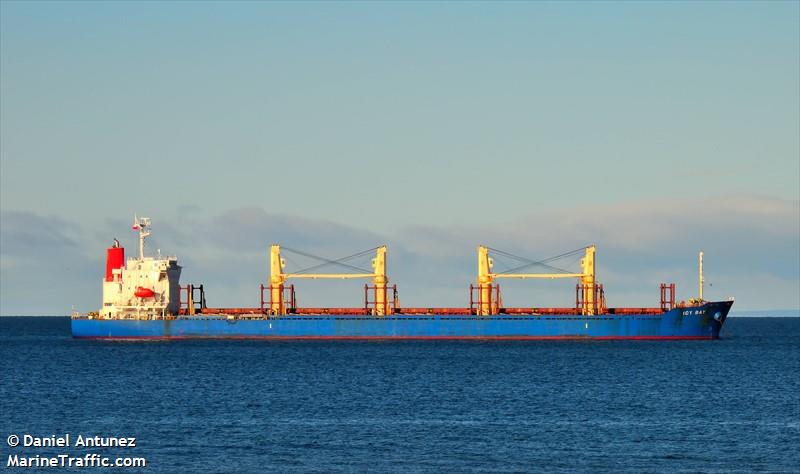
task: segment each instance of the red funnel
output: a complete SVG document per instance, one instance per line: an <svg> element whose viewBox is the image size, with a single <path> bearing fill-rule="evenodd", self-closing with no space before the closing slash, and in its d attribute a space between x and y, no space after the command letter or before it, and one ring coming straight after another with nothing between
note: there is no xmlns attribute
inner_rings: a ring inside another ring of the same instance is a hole
<svg viewBox="0 0 800 474"><path fill-rule="evenodd" d="M124 247L113 247L107 249L106 273L105 278L106 281L113 281L113 275L112 271L123 267L125 258L124 253Z"/></svg>

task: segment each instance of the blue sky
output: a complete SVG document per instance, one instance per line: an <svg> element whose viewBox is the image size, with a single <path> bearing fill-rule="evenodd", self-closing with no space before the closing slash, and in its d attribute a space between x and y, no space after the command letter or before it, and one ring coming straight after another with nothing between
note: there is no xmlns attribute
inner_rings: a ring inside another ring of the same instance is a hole
<svg viewBox="0 0 800 474"><path fill-rule="evenodd" d="M204 282L216 293L212 304L247 305L266 273L266 247L273 241L334 257L389 242L391 275L407 305L457 305L466 303L466 288L474 273L474 246L482 242L536 259L593 242L598 244L598 270L613 304L650 304L656 301L658 281L677 281L679 297L692 296L696 251L706 250L712 297L736 296L739 309L799 308L800 290L800 6L797 2L329 3L1 2L0 13L0 314L63 314L73 305L85 311L98 305L103 249L115 235L133 250L128 222L134 211L154 218L154 244L185 262L184 281ZM526 284L507 284L509 298L520 303L560 304L571 298L570 284ZM358 286L303 284L307 304L358 302ZM51 289L51 298L39 298L41 284Z"/></svg>

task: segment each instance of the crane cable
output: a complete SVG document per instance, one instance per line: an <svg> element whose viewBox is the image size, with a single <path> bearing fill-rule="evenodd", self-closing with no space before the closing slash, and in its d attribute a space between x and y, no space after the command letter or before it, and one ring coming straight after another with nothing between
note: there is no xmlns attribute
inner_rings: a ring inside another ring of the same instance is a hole
<svg viewBox="0 0 800 474"><path fill-rule="evenodd" d="M546 263L576 255L584 251L588 247L584 247L567 252L551 257L539 261L535 261L506 252L498 249L487 247L491 251L496 253L525 263L524 265L512 268L503 272L499 272L499 274L511 274L532 266L542 266L558 272L567 274L573 272L550 265Z"/></svg>
<svg viewBox="0 0 800 474"><path fill-rule="evenodd" d="M377 247L334 260L329 259L287 247L281 247L281 249L323 262L319 264L308 267L292 273L299 274L308 273L312 271L328 265L337 265L363 273L374 273L370 270L366 270L362 268L344 263L345 261L360 257L373 252L381 247Z"/></svg>

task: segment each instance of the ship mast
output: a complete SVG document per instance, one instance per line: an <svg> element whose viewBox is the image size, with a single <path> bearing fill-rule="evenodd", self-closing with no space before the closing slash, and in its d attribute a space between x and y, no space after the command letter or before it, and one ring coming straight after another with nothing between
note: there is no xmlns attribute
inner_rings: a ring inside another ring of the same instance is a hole
<svg viewBox="0 0 800 474"><path fill-rule="evenodd" d="M149 229L151 224L150 219L145 217L139 218L135 215L134 218L134 222L132 228L133 230L137 230L139 234L139 260L142 261L144 260L144 251L145 239L152 234Z"/></svg>
<svg viewBox="0 0 800 474"><path fill-rule="evenodd" d="M698 284L699 282L699 300L703 302L704 294L703 296L704 288L703 263L703 255L705 254L701 250L698 257L699 277Z"/></svg>

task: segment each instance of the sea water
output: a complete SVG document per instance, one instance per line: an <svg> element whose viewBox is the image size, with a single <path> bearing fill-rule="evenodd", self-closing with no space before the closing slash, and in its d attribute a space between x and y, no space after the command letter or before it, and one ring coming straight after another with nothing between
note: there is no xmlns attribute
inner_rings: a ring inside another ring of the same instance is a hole
<svg viewBox="0 0 800 474"><path fill-rule="evenodd" d="M5 469L10 456L134 456L146 459L148 472L501 472L799 472L800 463L800 318L729 318L718 341L399 341L383 342L317 341L278 342L217 340L125 342L75 340L70 337L69 318L0 318L0 462ZM133 439L134 447L10 447L8 436Z"/></svg>

